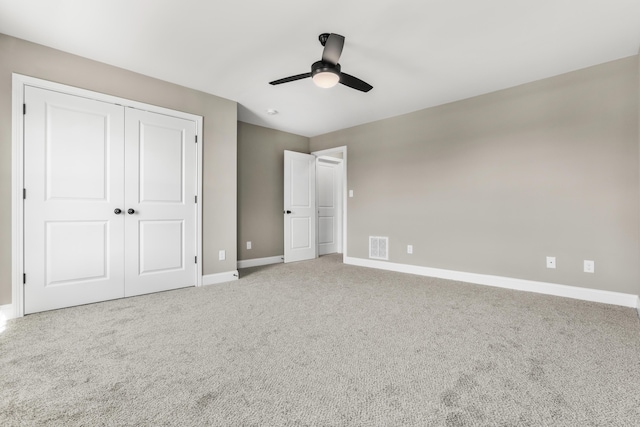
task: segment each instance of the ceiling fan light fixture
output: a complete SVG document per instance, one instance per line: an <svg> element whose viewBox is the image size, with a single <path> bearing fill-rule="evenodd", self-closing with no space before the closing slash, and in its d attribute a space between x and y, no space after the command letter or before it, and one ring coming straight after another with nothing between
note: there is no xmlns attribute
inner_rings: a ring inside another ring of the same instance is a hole
<svg viewBox="0 0 640 427"><path fill-rule="evenodd" d="M339 75L332 71L323 71L317 73L313 76L313 80L316 86L323 88L329 88L333 87L338 84L340 79Z"/></svg>
<svg viewBox="0 0 640 427"><path fill-rule="evenodd" d="M340 70L341 68L339 64L332 64L320 61L313 63L311 70L311 77L316 86L323 88L331 88L338 84L340 80Z"/></svg>

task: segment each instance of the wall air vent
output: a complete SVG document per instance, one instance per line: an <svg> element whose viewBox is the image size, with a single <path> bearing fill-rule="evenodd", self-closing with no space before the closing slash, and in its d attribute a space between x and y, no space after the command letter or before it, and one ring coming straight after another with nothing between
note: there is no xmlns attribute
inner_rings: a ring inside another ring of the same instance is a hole
<svg viewBox="0 0 640 427"><path fill-rule="evenodd" d="M388 260L388 237L373 236L369 236L369 258L373 259Z"/></svg>

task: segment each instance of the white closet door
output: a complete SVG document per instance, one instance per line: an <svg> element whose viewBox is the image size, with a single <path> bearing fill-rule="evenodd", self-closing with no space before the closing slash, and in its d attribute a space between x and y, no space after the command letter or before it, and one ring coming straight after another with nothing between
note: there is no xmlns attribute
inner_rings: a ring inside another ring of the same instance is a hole
<svg viewBox="0 0 640 427"><path fill-rule="evenodd" d="M196 193L196 122L188 120L127 108L126 112L125 193L125 266L126 296L130 296L196 285L196 243L195 239L196 213L195 197Z"/></svg>
<svg viewBox="0 0 640 427"><path fill-rule="evenodd" d="M341 222L341 183L342 167L341 160L319 159L318 157L316 167L317 193L318 215L318 254L323 255L335 253L339 251L339 241L342 237Z"/></svg>
<svg viewBox="0 0 640 427"><path fill-rule="evenodd" d="M25 100L28 110L25 116L24 159L24 177L26 196L24 203L25 299L25 314L123 297L124 293L124 259L122 255L125 214L114 214L115 209L124 209L124 181L122 171L124 151L124 108L115 105L31 87L25 87Z"/></svg>

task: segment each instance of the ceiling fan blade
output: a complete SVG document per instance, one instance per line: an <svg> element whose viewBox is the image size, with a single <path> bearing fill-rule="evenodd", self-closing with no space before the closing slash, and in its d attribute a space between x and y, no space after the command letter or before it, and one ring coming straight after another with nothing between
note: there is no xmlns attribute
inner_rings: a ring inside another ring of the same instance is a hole
<svg viewBox="0 0 640 427"><path fill-rule="evenodd" d="M311 73L302 73L304 74L300 74L284 78L270 82L269 84L274 85L276 85L290 82L306 78L311 77Z"/></svg>
<svg viewBox="0 0 640 427"><path fill-rule="evenodd" d="M322 57L322 61L335 65L337 64L343 49L344 43L345 38L341 35L332 33L329 36L325 44Z"/></svg>
<svg viewBox="0 0 640 427"><path fill-rule="evenodd" d="M373 87L367 83L357 78L346 73L342 72L340 76L340 83L344 85L363 92L369 92Z"/></svg>

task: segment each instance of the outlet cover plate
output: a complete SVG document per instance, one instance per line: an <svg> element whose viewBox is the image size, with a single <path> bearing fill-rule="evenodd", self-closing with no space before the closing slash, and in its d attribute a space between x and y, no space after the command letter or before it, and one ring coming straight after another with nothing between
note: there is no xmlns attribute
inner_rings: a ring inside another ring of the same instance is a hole
<svg viewBox="0 0 640 427"><path fill-rule="evenodd" d="M595 262L592 260L584 260L584 272L587 273L594 273L595 271Z"/></svg>
<svg viewBox="0 0 640 427"><path fill-rule="evenodd" d="M219 260L222 261L226 259L226 251L224 250L220 250L219 253Z"/></svg>
<svg viewBox="0 0 640 427"><path fill-rule="evenodd" d="M556 259L555 257L547 256L546 259L546 264L547 268L551 269L555 269L556 267Z"/></svg>

